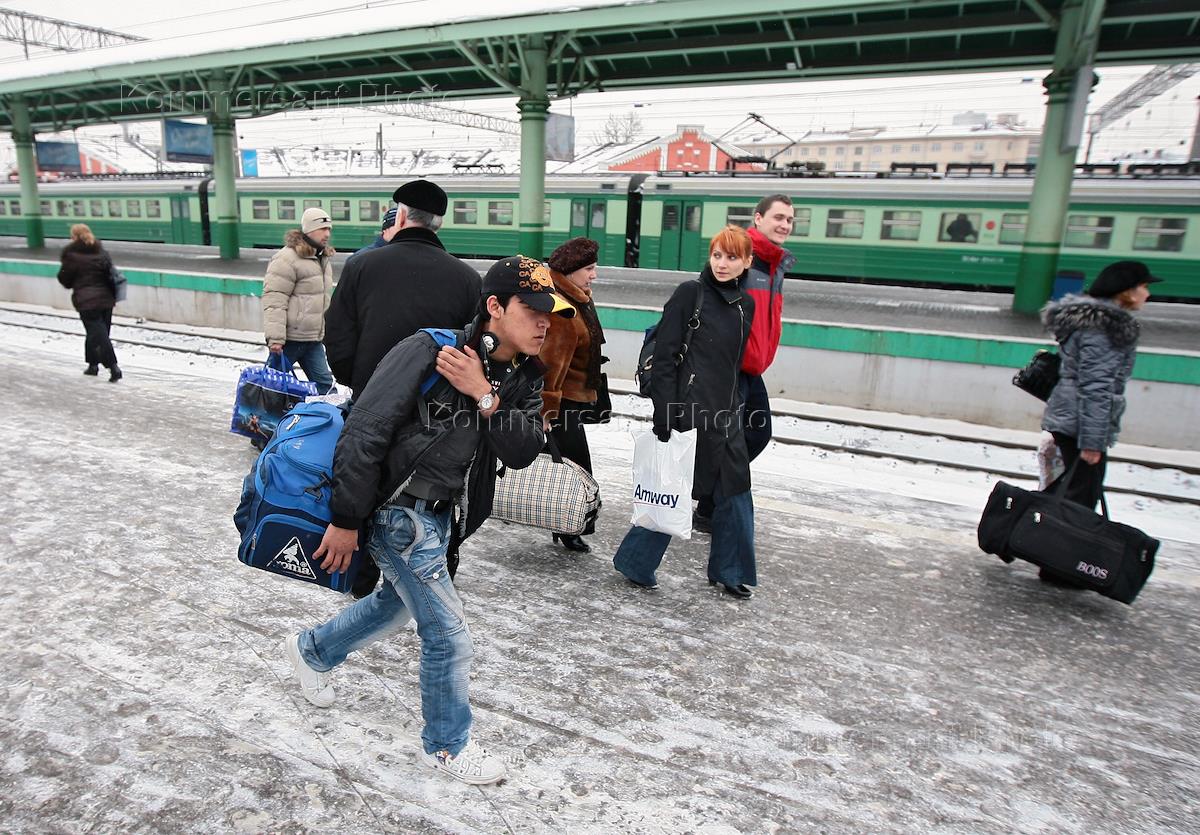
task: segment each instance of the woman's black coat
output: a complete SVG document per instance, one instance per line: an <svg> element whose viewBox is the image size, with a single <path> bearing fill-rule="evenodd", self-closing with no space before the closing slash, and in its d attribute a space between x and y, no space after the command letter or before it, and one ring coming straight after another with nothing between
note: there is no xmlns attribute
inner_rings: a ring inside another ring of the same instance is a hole
<svg viewBox="0 0 1200 835"><path fill-rule="evenodd" d="M737 281L718 283L707 266L697 281L687 281L678 286L666 305L656 337L651 386L655 434L664 438L670 428L680 431L698 429L693 498L711 496L718 482L727 497L750 490L749 460L740 412L739 372L754 313L754 301L739 289ZM698 293L704 294L698 325L682 364L674 364L694 312Z"/></svg>
<svg viewBox="0 0 1200 835"><path fill-rule="evenodd" d="M65 246L61 254L61 267L57 275L58 280L62 286L72 291L72 304L78 312L111 309L115 307L115 288L111 278L112 260L99 241L89 245L79 241L73 241Z"/></svg>

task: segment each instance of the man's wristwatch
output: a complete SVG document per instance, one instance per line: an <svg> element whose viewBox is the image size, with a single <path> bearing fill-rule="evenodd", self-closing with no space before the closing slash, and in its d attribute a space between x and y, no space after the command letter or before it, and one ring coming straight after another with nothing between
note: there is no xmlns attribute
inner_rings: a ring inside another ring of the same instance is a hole
<svg viewBox="0 0 1200 835"><path fill-rule="evenodd" d="M481 397L477 402L478 408L481 412L491 409L496 404L496 392L494 389Z"/></svg>

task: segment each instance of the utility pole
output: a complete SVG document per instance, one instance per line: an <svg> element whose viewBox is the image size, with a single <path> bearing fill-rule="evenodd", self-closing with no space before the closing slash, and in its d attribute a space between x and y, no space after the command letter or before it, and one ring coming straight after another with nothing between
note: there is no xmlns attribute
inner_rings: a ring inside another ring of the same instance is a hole
<svg viewBox="0 0 1200 835"><path fill-rule="evenodd" d="M382 178L384 174L383 155L383 124L379 123L376 139L376 146L379 174Z"/></svg>
<svg viewBox="0 0 1200 835"><path fill-rule="evenodd" d="M1200 97L1197 97L1197 122L1190 151L1189 156L1189 161L1200 161Z"/></svg>

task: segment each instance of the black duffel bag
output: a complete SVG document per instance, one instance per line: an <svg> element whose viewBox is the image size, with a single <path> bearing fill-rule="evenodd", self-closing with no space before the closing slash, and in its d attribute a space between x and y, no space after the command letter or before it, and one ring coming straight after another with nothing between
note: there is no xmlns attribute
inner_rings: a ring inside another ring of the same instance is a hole
<svg viewBox="0 0 1200 835"><path fill-rule="evenodd" d="M1006 562L1021 559L1045 568L1054 575L1124 603L1131 604L1151 574L1160 542L1134 527L1109 520L1107 502L1101 497L1102 515L1064 498L1065 488L1074 472L1077 462L1049 492L1029 491L1001 482L995 486L979 522L977 543L984 552L996 555Z"/></svg>

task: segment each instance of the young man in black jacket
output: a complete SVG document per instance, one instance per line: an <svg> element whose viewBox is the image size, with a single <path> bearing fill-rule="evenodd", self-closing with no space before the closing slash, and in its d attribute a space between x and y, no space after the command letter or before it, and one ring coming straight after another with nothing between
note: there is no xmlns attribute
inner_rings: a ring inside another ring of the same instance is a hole
<svg viewBox="0 0 1200 835"><path fill-rule="evenodd" d="M447 570L446 551L453 525L463 540L490 515L498 460L513 469L527 467L546 443L540 415L543 367L537 360L552 314L574 316L574 308L554 292L548 269L536 260L515 256L494 264L484 279L480 319L456 334L455 347L441 347L424 331L403 340L383 359L353 406L335 450L331 508L333 518L315 555L328 572L345 570L365 528L367 550L383 572L384 584L327 622L285 640L285 650L305 699L319 707L330 707L335 696L325 674L356 650L395 634L413 617L421 640L420 683L424 724L422 757L427 764L473 785L502 780L505 767L472 738L468 689L472 644L462 605ZM435 369L441 377L425 395L420 390Z"/></svg>

